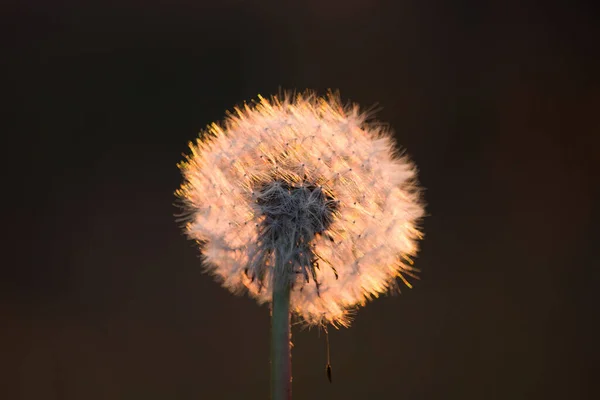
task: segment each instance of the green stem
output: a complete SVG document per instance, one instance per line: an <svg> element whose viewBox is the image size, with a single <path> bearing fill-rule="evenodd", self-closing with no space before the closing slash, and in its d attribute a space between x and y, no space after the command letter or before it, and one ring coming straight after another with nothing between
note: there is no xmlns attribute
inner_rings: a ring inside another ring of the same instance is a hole
<svg viewBox="0 0 600 400"><path fill-rule="evenodd" d="M290 285L286 278L285 274L276 274L274 281L273 297L272 302L272 321L271 344L271 396L272 400L291 400L291 339L290 316Z"/></svg>

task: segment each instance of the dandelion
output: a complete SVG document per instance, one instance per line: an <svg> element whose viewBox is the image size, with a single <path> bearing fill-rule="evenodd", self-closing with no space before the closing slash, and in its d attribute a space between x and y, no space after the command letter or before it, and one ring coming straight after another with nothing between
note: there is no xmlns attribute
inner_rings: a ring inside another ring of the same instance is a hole
<svg viewBox="0 0 600 400"><path fill-rule="evenodd" d="M416 276L412 261L418 250L417 241L421 236L418 226L424 212L414 166L396 147L388 129L381 124L368 122L368 113L361 112L358 106L342 106L338 95L331 93L323 99L309 93L269 99L259 97L258 102L235 109L222 124L212 124L190 147L191 152L179 166L185 180L176 194L183 202L186 234L201 245L206 269L234 293L247 293L262 303L272 303L272 321L273 381L288 380L280 388L272 387L274 398L289 398L291 373L289 360L290 314L295 314L308 326L349 326L351 312L369 300L395 287L398 278L410 285L403 276Z"/></svg>

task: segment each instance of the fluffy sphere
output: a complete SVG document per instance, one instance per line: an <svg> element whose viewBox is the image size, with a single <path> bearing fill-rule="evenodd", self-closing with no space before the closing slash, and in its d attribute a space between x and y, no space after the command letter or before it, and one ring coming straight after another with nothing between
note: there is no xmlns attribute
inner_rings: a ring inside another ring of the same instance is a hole
<svg viewBox="0 0 600 400"><path fill-rule="evenodd" d="M360 112L358 106L343 107L335 94L322 98L307 93L291 97L266 99L262 97L255 103L237 109L221 124L212 124L190 147L191 152L179 166L185 180L176 194L183 202L186 233L200 244L206 269L217 277L225 287L235 293L247 292L261 303L271 301L275 275L284 274L291 287L291 309L309 325L349 323L349 312L369 299L390 290L404 274L413 276L412 258L417 252L417 241L422 236L417 226L424 213L414 165L398 151L389 131L382 125L367 122L367 114ZM276 271L276 256L283 267Z"/></svg>

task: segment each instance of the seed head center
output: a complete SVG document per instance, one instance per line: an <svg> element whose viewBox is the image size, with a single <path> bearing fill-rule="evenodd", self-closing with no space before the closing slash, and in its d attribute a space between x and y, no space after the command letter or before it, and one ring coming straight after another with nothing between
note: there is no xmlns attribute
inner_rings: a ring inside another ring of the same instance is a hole
<svg viewBox="0 0 600 400"><path fill-rule="evenodd" d="M258 192L256 201L260 211L264 218L258 228L259 242L264 252L275 255L278 260L276 264L275 276L285 275L289 281L294 282L295 275L302 274L308 283L310 275L318 286L315 269L319 269L318 262L319 258L311 245L316 235L323 235L332 240L327 231L333 221L337 207L337 203L331 195L324 192L321 187L305 183L295 186L283 181L276 180L262 186Z"/></svg>

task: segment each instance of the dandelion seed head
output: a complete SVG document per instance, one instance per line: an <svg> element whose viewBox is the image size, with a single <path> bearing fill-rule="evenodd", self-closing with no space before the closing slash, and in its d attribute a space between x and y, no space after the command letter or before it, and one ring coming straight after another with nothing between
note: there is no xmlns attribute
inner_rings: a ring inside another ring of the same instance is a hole
<svg viewBox="0 0 600 400"><path fill-rule="evenodd" d="M206 269L220 280L225 287L235 293L247 292L261 303L271 301L275 276L283 277L291 286L291 309L309 325L333 324L347 326L352 309L390 290L403 275L415 276L411 260L418 252L418 241L422 236L418 226L424 212L414 166L405 156L400 154L388 130L381 125L369 123L357 106L343 107L337 95L320 98L310 93L287 95L282 99L260 97L256 103L235 109L222 125L212 124L190 147L190 153L179 166L185 180L176 194L182 201L186 216L185 231L189 237L201 243ZM276 267L275 254L280 258Z"/></svg>

